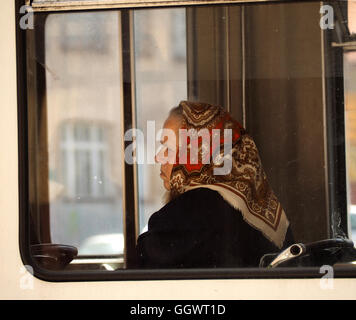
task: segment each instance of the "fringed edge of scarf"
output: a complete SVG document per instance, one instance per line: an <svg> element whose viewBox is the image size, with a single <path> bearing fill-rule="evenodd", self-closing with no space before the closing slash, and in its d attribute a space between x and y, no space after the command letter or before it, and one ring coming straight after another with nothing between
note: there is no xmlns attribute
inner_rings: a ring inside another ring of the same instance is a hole
<svg viewBox="0 0 356 320"><path fill-rule="evenodd" d="M281 210L281 215L276 230L275 230L261 219L255 216L249 211L245 202L242 198L237 195L223 186L215 185L206 185L200 184L186 187L185 191L187 191L199 188L207 188L216 191L233 207L241 212L244 220L251 226L256 229L260 231L265 237L276 245L280 249L282 248L285 238L289 224L289 222L282 207ZM281 206L280 204L277 205Z"/></svg>

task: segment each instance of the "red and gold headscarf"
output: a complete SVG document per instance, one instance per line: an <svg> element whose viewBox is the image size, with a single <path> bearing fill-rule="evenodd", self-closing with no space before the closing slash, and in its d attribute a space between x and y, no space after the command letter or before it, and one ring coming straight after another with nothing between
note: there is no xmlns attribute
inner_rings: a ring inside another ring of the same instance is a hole
<svg viewBox="0 0 356 320"><path fill-rule="evenodd" d="M202 103L182 101L180 105L183 115L182 129L193 129L197 132L202 129L209 134L212 142L208 148L202 142L203 138L199 135L187 137L187 151L184 155L180 149L177 153L177 160L173 167L170 181L171 193L177 195L192 189L205 187L216 191L235 208L241 212L245 221L255 228L259 230L278 247L282 247L289 224L287 217L277 198L268 184L267 178L262 166L257 148L252 138L245 132L244 128L219 106ZM223 162L216 161L217 158L231 160L231 169L227 174L219 175L214 174L214 170L223 166ZM191 164L190 157L191 145L198 146L198 159ZM224 136L224 129L231 129L231 134L226 142ZM216 130L220 130L220 139L212 138ZM180 160L181 155L187 159L183 164ZM230 145L230 152L225 152L226 145ZM211 158L209 162L203 160L207 156Z"/></svg>

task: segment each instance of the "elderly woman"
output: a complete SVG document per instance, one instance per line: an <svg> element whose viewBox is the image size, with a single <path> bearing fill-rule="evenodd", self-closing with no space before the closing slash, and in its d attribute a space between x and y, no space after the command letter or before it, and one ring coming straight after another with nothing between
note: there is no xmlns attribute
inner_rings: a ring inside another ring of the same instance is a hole
<svg viewBox="0 0 356 320"><path fill-rule="evenodd" d="M167 146L156 157L156 161L161 163L161 177L165 187L169 192L169 202L149 218L148 231L140 235L137 242L137 252L140 267L151 268L258 267L260 259L266 253L278 252L293 242L288 220L285 213L268 183L254 141L236 121L220 107L202 103L182 101L179 106L173 109L164 125L164 129L172 129L178 139L165 139L161 142ZM207 148L201 137L188 136L186 152L181 150L184 143L179 129L195 130L199 133L203 128L213 141ZM224 165L222 161L230 161L230 170L222 174L217 171ZM196 145L199 160L192 163L190 155ZM167 161L167 156L170 150L174 150L175 161ZM230 130L230 135L224 137L224 129ZM213 138L216 132L221 132L219 139ZM204 161L207 153L210 161ZM231 146L227 155L225 148Z"/></svg>

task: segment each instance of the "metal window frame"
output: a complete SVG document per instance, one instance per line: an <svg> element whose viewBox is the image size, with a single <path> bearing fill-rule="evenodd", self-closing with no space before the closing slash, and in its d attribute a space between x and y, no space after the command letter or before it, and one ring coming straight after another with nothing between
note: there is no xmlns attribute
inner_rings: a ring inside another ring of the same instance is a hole
<svg viewBox="0 0 356 320"><path fill-rule="evenodd" d="M191 269L159 269L155 270L145 269L128 269L113 271L52 271L44 269L36 265L29 252L30 230L28 215L29 209L28 196L29 192L28 183L29 166L28 157L28 121L27 106L29 99L27 92L28 83L26 78L27 64L27 45L26 32L20 29L18 22L20 18L20 7L29 3L24 0L16 0L16 15L17 69L18 99L18 127L19 177L19 210L20 216L19 231L20 253L23 264L34 266L34 276L42 280L53 282L80 281L127 280L164 280L187 279L279 279L306 278L319 278L323 276L318 267L306 267L271 269L247 268ZM115 1L121 4L111 8L125 8L124 4L131 7L140 3L141 7L168 6L188 4L198 5L209 4L228 4L235 3L244 4L248 3L291 2L284 0L271 1L267 0L246 1L239 0L235 1L190 1L146 1L143 5L143 1ZM334 266L334 278L352 278L356 276L356 268L345 265ZM136 231L136 225L131 221L126 230L134 235ZM134 116L132 108L125 117L130 124ZM46 11L69 10L68 6L54 9L38 10L36 11ZM126 201L132 201L136 196L128 192ZM129 169L125 172L131 177L135 176L133 169ZM126 96L127 102L131 107L134 102L130 97ZM133 88L130 80L128 86L128 92L132 92ZM81 6L80 10L86 11L91 8ZM131 71L127 69L127 77L132 77ZM133 238L129 243L134 244ZM129 26L126 19L125 26ZM74 11L74 6L69 9ZM130 179L133 184L135 179ZM108 7L108 1L104 1ZM131 206L135 205L133 200Z"/></svg>
<svg viewBox="0 0 356 320"><path fill-rule="evenodd" d="M31 6L34 12L47 11L56 11L79 10L107 9L124 8L141 8L162 7L183 6L190 5L188 6L208 5L231 4L265 3L280 2L287 2L292 0L83 0L79 1L67 0L27 0L27 5ZM312 0L298 0L301 1L314 1Z"/></svg>
<svg viewBox="0 0 356 320"><path fill-rule="evenodd" d="M338 236L342 233L348 235L348 219L347 196L347 186L345 130L344 103L344 94L343 59L345 48L342 46L335 46L335 41L348 41L350 34L347 26L344 22L347 9L339 6L340 1L335 3L332 1L324 1L323 4L333 5L335 11L336 21L335 28L325 30L322 34L324 68L323 72L324 76L323 82L325 111L325 116L324 120L325 126L325 140L329 142L326 146L326 162L328 165L326 180L329 186L328 190L329 214L328 214L331 238ZM341 70L342 78L338 73L333 77L329 77L337 70ZM342 39L340 39L339 29L342 31ZM332 50L328 50L328 46L331 46ZM345 212L345 214L340 214L340 212Z"/></svg>

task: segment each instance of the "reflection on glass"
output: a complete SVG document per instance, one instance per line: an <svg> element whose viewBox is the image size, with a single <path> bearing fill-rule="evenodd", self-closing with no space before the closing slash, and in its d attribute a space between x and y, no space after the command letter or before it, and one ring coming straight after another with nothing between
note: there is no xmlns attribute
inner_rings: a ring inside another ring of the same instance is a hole
<svg viewBox="0 0 356 320"><path fill-rule="evenodd" d="M119 16L117 12L97 12L89 13L51 14L46 21L46 67L48 119L48 133L50 192L50 222L52 242L72 245L78 248L79 255L115 255L123 253L122 200L122 165L121 91L120 76L121 70L120 59L121 55L119 25Z"/></svg>
<svg viewBox="0 0 356 320"><path fill-rule="evenodd" d="M346 54L345 55L344 64L345 78L345 98L346 142L347 175L348 179L348 192L349 210L351 222L352 234L352 238L355 243L356 239L356 52L351 52Z"/></svg>
<svg viewBox="0 0 356 320"><path fill-rule="evenodd" d="M327 238L329 233L327 194L325 179L328 165L325 161L325 128L322 89L321 41L319 23L321 3L295 4L257 6L203 7L188 12L188 24L185 8L142 10L132 11L133 27L124 34L133 39L134 103L135 126L144 133L143 145L135 149L144 154L137 156L145 162L137 166L138 197L135 206L139 211L139 234L146 230L149 217L162 207L166 191L159 176L160 165L150 163L147 157L154 150L147 150L148 120L154 122L154 134L162 127L170 109L187 98L187 50L189 58L189 90L193 99L220 104L232 112L247 128L256 141L268 177L290 220L296 242L308 243ZM79 257L70 267L82 268L77 260L88 259L110 270L115 270L122 261L121 257L101 257L105 262L98 262L97 255L122 255L124 247L122 175L124 171L122 113L129 111L130 105L122 106L122 89L121 60L122 54L119 12L100 11L96 12L50 14L45 25L45 55L46 89L47 121L36 114L42 126L48 129L49 190L50 196L50 230L53 243L67 244L79 248ZM352 52L345 55L345 74L347 161L350 208L356 241L356 124L356 55ZM48 160L42 149L35 161ZM135 248L129 244L126 254L132 254ZM126 192L134 192L132 185L128 183ZM299 25L301 17L307 22ZM187 33L190 37L187 48ZM351 31L356 29L350 24Z"/></svg>
<svg viewBox="0 0 356 320"><path fill-rule="evenodd" d="M345 121L346 143L347 178L348 184L347 191L348 189L348 210L350 217L350 222L352 236L352 240L356 243L356 52L350 52L345 54L344 63L345 100ZM356 1L349 1L348 6L348 24L350 32L354 34L356 33Z"/></svg>
<svg viewBox="0 0 356 320"><path fill-rule="evenodd" d="M186 34L185 9L162 9L154 10L135 11L134 16L135 62L137 127L146 133L147 121L154 120L156 132L161 128L168 115L169 110L187 97L186 49ZM139 207L139 224L141 233L146 227L149 216L161 207L165 190L159 177L159 165L148 164L146 160L144 164L138 165Z"/></svg>

